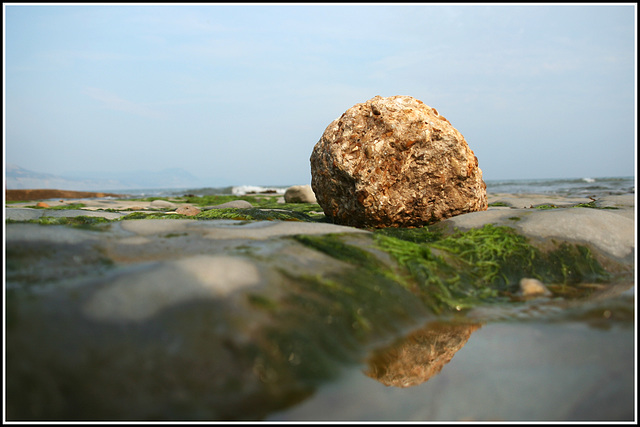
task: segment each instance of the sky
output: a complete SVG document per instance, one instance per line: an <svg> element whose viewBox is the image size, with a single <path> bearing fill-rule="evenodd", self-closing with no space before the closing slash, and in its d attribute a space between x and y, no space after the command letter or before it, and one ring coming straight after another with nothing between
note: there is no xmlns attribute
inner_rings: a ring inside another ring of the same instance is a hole
<svg viewBox="0 0 640 427"><path fill-rule="evenodd" d="M37 172L57 174L100 172L104 173L181 168L213 185L295 185L311 183L310 155L328 124L354 105L379 96L409 95L438 110L462 134L477 157L485 180L636 176L636 3L602 4L459 4L383 3L273 4L251 3L171 4L34 4L4 3L4 118L4 161Z"/></svg>

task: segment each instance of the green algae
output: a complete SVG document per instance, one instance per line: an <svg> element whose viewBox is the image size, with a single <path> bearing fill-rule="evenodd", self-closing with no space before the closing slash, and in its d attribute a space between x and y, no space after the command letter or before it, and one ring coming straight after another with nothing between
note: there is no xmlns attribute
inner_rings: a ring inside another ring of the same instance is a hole
<svg viewBox="0 0 640 427"><path fill-rule="evenodd" d="M447 310L458 310L472 307L478 304L503 301L518 291L519 280L524 277L534 277L544 282L561 285L562 290L585 281L604 281L610 277L586 246L561 243L552 250L543 251L529 243L528 239L508 227L488 224L483 227L453 234L436 241L422 243L399 239L379 233L375 235L381 248L391 254L400 264L406 268L417 285L420 295L428 306L437 313ZM585 290L579 294L585 296Z"/></svg>
<svg viewBox="0 0 640 427"><path fill-rule="evenodd" d="M70 226L76 228L86 229L96 231L103 231L108 230L111 220L97 216L90 216L80 215L82 216L68 217L57 217L43 216L35 219L19 221L6 218L6 224L17 223L30 223L42 225L61 225Z"/></svg>
<svg viewBox="0 0 640 427"><path fill-rule="evenodd" d="M251 203L255 208L266 209L273 209L284 210L297 213L305 214L308 216L305 220L319 220L325 216L319 204L315 203L280 203L276 200L279 198L272 196L260 196L260 197L248 195L244 196L222 195L211 195L209 196L192 196L185 198L185 202L199 207L210 206L214 206L234 201L242 200Z"/></svg>
<svg viewBox="0 0 640 427"><path fill-rule="evenodd" d="M71 204L66 204L54 206L49 206L43 207L35 205L31 206L26 206L26 208L40 209L53 210L69 210L80 209L86 207L86 205L82 203L75 203Z"/></svg>
<svg viewBox="0 0 640 427"><path fill-rule="evenodd" d="M257 369L266 381L284 376L294 383L311 389L338 374L343 365L361 361L368 348L433 315L458 317L461 311L485 304L523 304L515 296L521 277L536 277L548 284L556 297L581 298L591 293L591 288L581 286L584 281L607 280L608 274L598 263L586 247L562 243L547 251L540 250L510 228L487 225L481 228L445 235L440 231L427 229L382 229L373 231L373 237L354 237L348 234L300 235L289 237L305 246L339 261L344 268L322 274L296 274L287 270L279 270L285 279L278 299L255 294L246 296L250 305L268 315L270 320L257 334L259 341L251 350L255 355ZM395 261L390 263L376 253L380 249Z"/></svg>
<svg viewBox="0 0 640 427"><path fill-rule="evenodd" d="M554 283L553 292L558 296L569 298L584 297L590 289L577 286L585 280L605 279L607 273L593 258L587 248L563 243L546 253L538 249L511 228L488 225L481 228L445 235L442 231L425 229L376 229L371 237L355 237L349 234L299 235L288 237L313 250L320 252L340 262L343 267L321 274L302 274L283 269L279 271L284 279L276 298L254 293L247 296L247 301L253 308L266 314L269 319L256 333L256 340L247 351L255 355L256 370L266 382L286 379L305 388L312 388L337 375L345 364L358 363L369 348L434 315L458 317L460 311L486 304L522 304L514 297L521 277L535 277L547 283ZM379 253L389 254L389 260Z"/></svg>
<svg viewBox="0 0 640 427"><path fill-rule="evenodd" d="M277 310L278 306L277 302L271 298L255 293L248 293L247 297L249 304L255 308L263 310L272 311Z"/></svg>
<svg viewBox="0 0 640 427"><path fill-rule="evenodd" d="M212 209L205 210L194 216L187 216L161 210L144 212L134 211L120 218L109 221L141 219L194 219L198 220L221 219L229 219L241 221L268 220L319 222L329 222L320 206L313 203L278 203L278 197L270 195L260 195L260 197L253 195L238 196L232 195L209 195L207 196L158 197L137 198L125 199L129 201L146 201L163 200L178 204L186 203L201 207L218 205L229 202L243 200L252 203L253 208L234 208ZM39 209L51 209L55 210L70 209L79 209L87 206L78 203L47 208L31 207ZM132 209L119 210L108 208L99 211L110 212L116 212L131 211ZM41 224L46 225L59 223L42 221ZM7 222L30 222L28 221L13 221L7 220Z"/></svg>
<svg viewBox="0 0 640 427"><path fill-rule="evenodd" d="M438 241L443 238L443 232L440 230L431 230L427 227L418 227L414 228L392 228L376 229L372 231L379 236L381 235L395 238L415 243L426 243Z"/></svg>
<svg viewBox="0 0 640 427"><path fill-rule="evenodd" d="M591 201L586 203L580 203L570 206L572 208L582 208L603 209L618 209L620 208L608 206L600 207L596 205L596 200ZM561 207L551 204L540 204L542 205L533 206L532 208L541 210L556 209Z"/></svg>
<svg viewBox="0 0 640 427"><path fill-rule="evenodd" d="M307 387L315 387L327 379L334 378L345 364L359 362L365 353L367 345L377 339L399 333L406 326L426 315L424 308L410 291L375 269L361 268L371 264L367 256L346 262L350 265L345 270L324 275L294 274L288 271L281 271L287 283L285 294L276 301L252 294L248 296L250 305L269 314L271 321L259 331L258 345L254 348L261 373L286 373L294 383Z"/></svg>
<svg viewBox="0 0 640 427"><path fill-rule="evenodd" d="M223 219L246 220L263 220L302 221L309 222L313 220L309 215L299 212L283 210L252 208L227 208L225 209L213 209L201 212L193 217L195 219Z"/></svg>
<svg viewBox="0 0 640 427"><path fill-rule="evenodd" d="M186 236L189 234L187 233L169 233L162 236L164 238L170 238Z"/></svg>
<svg viewBox="0 0 640 427"><path fill-rule="evenodd" d="M587 247L565 243L557 244L553 250L543 251L529 243L528 239L508 227L488 225L483 227L445 236L438 231L431 231L427 228L415 229L382 229L374 231L374 240L377 248L391 255L403 270L398 271L383 263L369 251L345 243L340 235L294 236L297 241L334 258L357 266L359 271L368 271L395 282L404 288L409 289L433 312L459 311L482 304L507 301L518 292L520 279L524 277L536 278L546 283L556 284L557 294L569 295L577 289L575 285L585 281L603 281L609 279L609 274L598 262ZM578 292L583 297L588 290L583 289Z"/></svg>
<svg viewBox="0 0 640 427"><path fill-rule="evenodd" d="M336 259L361 266L369 269L379 267L380 263L375 256L361 248L345 243L341 238L341 234L327 234L325 235L294 235L293 239L311 248L324 253Z"/></svg>
<svg viewBox="0 0 640 427"><path fill-rule="evenodd" d="M339 374L344 365L360 362L371 344L402 332L408 327L429 314L424 305L404 283L389 273L390 267L367 248L367 243L373 245L373 241L369 238L357 241L365 245L347 243L350 234L329 234L325 235L299 235L287 237L311 249L322 253L338 261L338 267L321 273L299 273L283 268L276 269L282 277L277 294L253 292L246 296L249 305L268 316L269 321L263 323L255 335L256 339L244 349L245 354L250 353L255 357L254 370L264 382L289 382L290 386L310 390Z"/></svg>
<svg viewBox="0 0 640 427"><path fill-rule="evenodd" d="M133 212L115 220L159 219L180 219L203 220L228 219L242 221L256 221L267 220L272 221L276 220L287 221L300 221L311 222L317 219L302 212L277 209L243 208L225 208L223 209L212 209L200 212L196 215L190 216L172 213L156 212Z"/></svg>
<svg viewBox="0 0 640 427"><path fill-rule="evenodd" d="M128 220L151 219L189 219L194 217L191 217L179 214L175 214L159 212L133 212L114 220L115 221Z"/></svg>
<svg viewBox="0 0 640 427"><path fill-rule="evenodd" d="M596 205L596 202L597 201L593 200L587 203L580 203L573 206L573 207L578 208L584 208L603 209L615 209L613 210L619 209L618 207L608 206L600 207Z"/></svg>

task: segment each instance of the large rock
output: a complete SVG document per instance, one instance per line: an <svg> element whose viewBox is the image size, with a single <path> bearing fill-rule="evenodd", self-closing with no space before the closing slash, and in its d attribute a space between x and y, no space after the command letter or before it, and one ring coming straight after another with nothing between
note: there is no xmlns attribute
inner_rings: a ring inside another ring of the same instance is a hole
<svg viewBox="0 0 640 427"><path fill-rule="evenodd" d="M313 150L311 157L312 188L323 210L335 223L360 227L402 227L421 226L460 214L487 209L486 187L476 157L461 134L433 108L410 96L376 97L354 106L329 125Z"/></svg>

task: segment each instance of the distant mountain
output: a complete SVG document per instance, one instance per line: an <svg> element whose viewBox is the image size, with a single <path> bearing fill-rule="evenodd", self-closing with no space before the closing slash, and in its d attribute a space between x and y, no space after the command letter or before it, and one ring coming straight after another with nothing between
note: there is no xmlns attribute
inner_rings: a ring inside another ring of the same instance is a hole
<svg viewBox="0 0 640 427"><path fill-rule="evenodd" d="M67 174L63 176L31 171L12 164L6 164L6 174L5 189L59 189L79 191L94 191L159 188L180 188L205 186L201 180L183 169L166 169L158 172L144 171L137 171L113 173L105 172L76 172Z"/></svg>

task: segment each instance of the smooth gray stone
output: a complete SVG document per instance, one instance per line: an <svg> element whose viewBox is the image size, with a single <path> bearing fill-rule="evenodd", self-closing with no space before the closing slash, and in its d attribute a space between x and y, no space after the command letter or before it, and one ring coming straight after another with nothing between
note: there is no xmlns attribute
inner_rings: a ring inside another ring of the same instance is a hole
<svg viewBox="0 0 640 427"><path fill-rule="evenodd" d="M5 208L6 219L17 221L27 221L40 218L43 213L43 209L23 208Z"/></svg>
<svg viewBox="0 0 640 427"><path fill-rule="evenodd" d="M62 209L58 210L23 208L5 208L6 219L17 221L27 221L40 218L41 217L55 217L60 218L64 217L68 218L80 216L98 217L102 217L110 220L119 218L127 214L125 213L99 211Z"/></svg>
<svg viewBox="0 0 640 427"><path fill-rule="evenodd" d="M491 224L512 227L525 236L542 240L551 238L585 244L590 244L606 254L620 260L631 261L635 245L635 221L612 210L585 208L558 208L541 210L531 209L492 209L455 216L439 223L439 227L457 228L463 230L480 227L486 224Z"/></svg>
<svg viewBox="0 0 640 427"><path fill-rule="evenodd" d="M323 223L316 223L280 221L257 221L245 222L230 220L220 220L198 221L177 219L159 219L155 220L125 220L118 225L121 229L141 236L145 236L163 233L172 233L189 231L202 233L207 239L235 239L262 240L270 238L300 234L356 233L369 233L368 231L345 226Z"/></svg>

